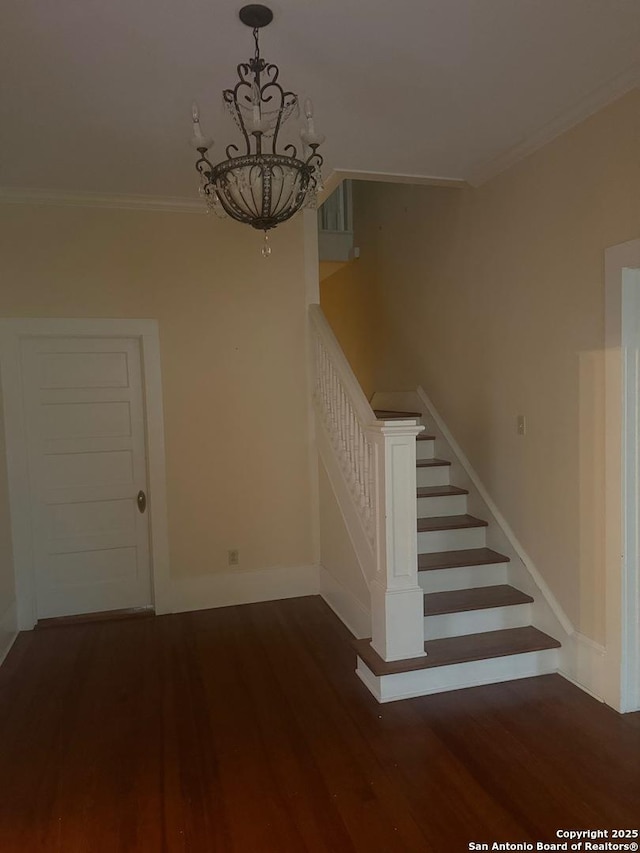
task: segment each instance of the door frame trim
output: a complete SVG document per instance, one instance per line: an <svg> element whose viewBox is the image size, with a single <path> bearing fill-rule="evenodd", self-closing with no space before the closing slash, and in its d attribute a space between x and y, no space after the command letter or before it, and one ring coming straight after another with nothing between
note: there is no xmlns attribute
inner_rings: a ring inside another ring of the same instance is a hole
<svg viewBox="0 0 640 853"><path fill-rule="evenodd" d="M11 521L13 563L16 591L18 630L31 630L37 622L31 526L31 511L26 434L23 406L20 343L23 338L46 337L74 337L135 338L140 342L148 484L150 497L149 506L151 591L156 613L170 612L170 575L166 485L166 468L159 332L157 319L95 319L3 318L0 322L0 386L4 411L8 487Z"/></svg>
<svg viewBox="0 0 640 853"><path fill-rule="evenodd" d="M605 250L605 556L606 578L606 641L608 658L606 694L607 702L623 713L640 709L640 458L638 451L640 436L640 321L640 238Z"/></svg>

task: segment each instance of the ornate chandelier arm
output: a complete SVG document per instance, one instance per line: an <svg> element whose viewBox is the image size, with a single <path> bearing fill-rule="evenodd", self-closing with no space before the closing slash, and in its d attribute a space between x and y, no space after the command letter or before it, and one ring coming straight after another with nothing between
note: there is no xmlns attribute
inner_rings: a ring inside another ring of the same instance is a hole
<svg viewBox="0 0 640 853"><path fill-rule="evenodd" d="M196 168L201 177L202 178L206 178L208 183L214 167L213 165L205 155L207 148L199 148L198 150L201 156L196 163Z"/></svg>
<svg viewBox="0 0 640 853"><path fill-rule="evenodd" d="M323 157L317 153L317 145L312 145L312 153L310 154L305 162L310 169L311 173L310 178L313 182L313 187L321 189L321 170L323 163Z"/></svg>
<svg viewBox="0 0 640 853"><path fill-rule="evenodd" d="M273 76L261 87L261 100L267 105L276 98L278 102L271 110L276 113L276 120L273 131L272 142L272 153L277 154L277 141L280 129L282 124L297 107L297 95L290 91L284 91L282 87L277 81L279 71L276 65L269 65L267 68L267 74L271 74L272 68L274 71Z"/></svg>
<svg viewBox="0 0 640 853"><path fill-rule="evenodd" d="M234 119L244 138L246 145L246 154L251 155L251 147L250 140L239 103L239 92L244 86L252 92L252 84L244 75L249 73L250 69L249 65L245 63L238 64L238 75L240 79L233 89L227 89L223 91L223 100L233 115ZM227 146L227 156L231 157L228 151L231 147L238 151L237 145Z"/></svg>

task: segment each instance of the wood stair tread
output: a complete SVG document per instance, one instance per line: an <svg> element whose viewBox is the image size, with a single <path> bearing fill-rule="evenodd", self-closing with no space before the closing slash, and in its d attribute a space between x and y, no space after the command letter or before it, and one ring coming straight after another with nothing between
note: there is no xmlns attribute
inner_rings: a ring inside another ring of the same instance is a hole
<svg viewBox="0 0 640 853"><path fill-rule="evenodd" d="M417 498L423 498L460 495L465 495L469 494L469 490L460 487L449 485L439 485L435 486L419 487L417 490Z"/></svg>
<svg viewBox="0 0 640 853"><path fill-rule="evenodd" d="M376 677L462 663L558 648L561 644L555 639L531 626L426 641L424 645L427 656L388 662L383 660L373 649L368 639L355 641L353 645L358 655Z"/></svg>
<svg viewBox="0 0 640 853"><path fill-rule="evenodd" d="M418 555L418 571L428 571L452 568L481 566L510 561L509 557L487 548L477 548L427 553Z"/></svg>
<svg viewBox="0 0 640 853"><path fill-rule="evenodd" d="M417 528L418 532L425 532L485 527L488 527L488 522L467 514L460 515L418 518L417 523Z"/></svg>
<svg viewBox="0 0 640 853"><path fill-rule="evenodd" d="M527 594L509 585L504 584L492 586L424 594L424 615L429 616L477 610L525 604L533 602L533 598Z"/></svg>
<svg viewBox="0 0 640 853"><path fill-rule="evenodd" d="M417 460L416 465L418 468L425 467L451 466L451 461L435 458L430 459L421 459Z"/></svg>
<svg viewBox="0 0 640 853"><path fill-rule="evenodd" d="M406 412L390 410L374 410L377 419L382 420L395 420L418 419L422 417L422 413L418 412Z"/></svg>
<svg viewBox="0 0 640 853"><path fill-rule="evenodd" d="M417 441L434 440L436 440L436 436L432 434L424 433L424 432L419 434L416 438Z"/></svg>

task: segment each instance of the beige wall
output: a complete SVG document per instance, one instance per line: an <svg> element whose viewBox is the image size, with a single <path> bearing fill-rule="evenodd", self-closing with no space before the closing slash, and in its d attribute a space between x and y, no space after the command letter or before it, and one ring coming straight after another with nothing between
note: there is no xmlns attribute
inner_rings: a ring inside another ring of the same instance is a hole
<svg viewBox="0 0 640 853"><path fill-rule="evenodd" d="M603 457L604 447L603 359L604 293L603 254L606 247L640 236L640 91L633 91L480 188L460 190L384 184L363 184L367 228L360 236L364 264L378 295L384 326L378 330L379 347L370 366L377 390L403 389L423 385L576 628L597 641L604 641ZM527 436L516 435L516 417L526 415Z"/></svg>
<svg viewBox="0 0 640 853"><path fill-rule="evenodd" d="M323 279L321 263L320 301L322 309L367 397L371 396L376 389L374 381L375 353L378 345L377 336L379 321L377 314L377 302L368 263L357 259L344 264L335 265L338 269ZM353 182L353 197L354 220L356 224L355 245L358 245L359 234L358 223L366 223L366 185L359 182Z"/></svg>
<svg viewBox="0 0 640 853"><path fill-rule="evenodd" d="M160 328L166 440L171 566L175 578L227 571L227 550L240 549L240 571L280 566L292 567L312 564L310 487L305 359L305 307L302 218L277 229L272 238L273 254L267 261L260 256L261 235L246 227L202 215L0 205L0 316L158 318Z"/></svg>

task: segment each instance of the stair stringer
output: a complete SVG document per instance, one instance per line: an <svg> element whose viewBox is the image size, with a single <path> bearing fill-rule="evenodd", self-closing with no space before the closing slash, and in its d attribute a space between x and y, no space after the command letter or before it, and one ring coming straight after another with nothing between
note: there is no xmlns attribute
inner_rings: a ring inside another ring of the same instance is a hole
<svg viewBox="0 0 640 853"><path fill-rule="evenodd" d="M508 556L510 560L507 571L510 584L533 597L531 625L561 641L561 648L557 650L557 671L592 696L603 701L605 679L606 649L578 632L484 486L480 478L423 388L419 386L415 391L376 392L370 401L373 408L420 411L429 433L436 436L436 455L451 460L451 482L468 490L468 512L490 521L486 536L487 546Z"/></svg>

